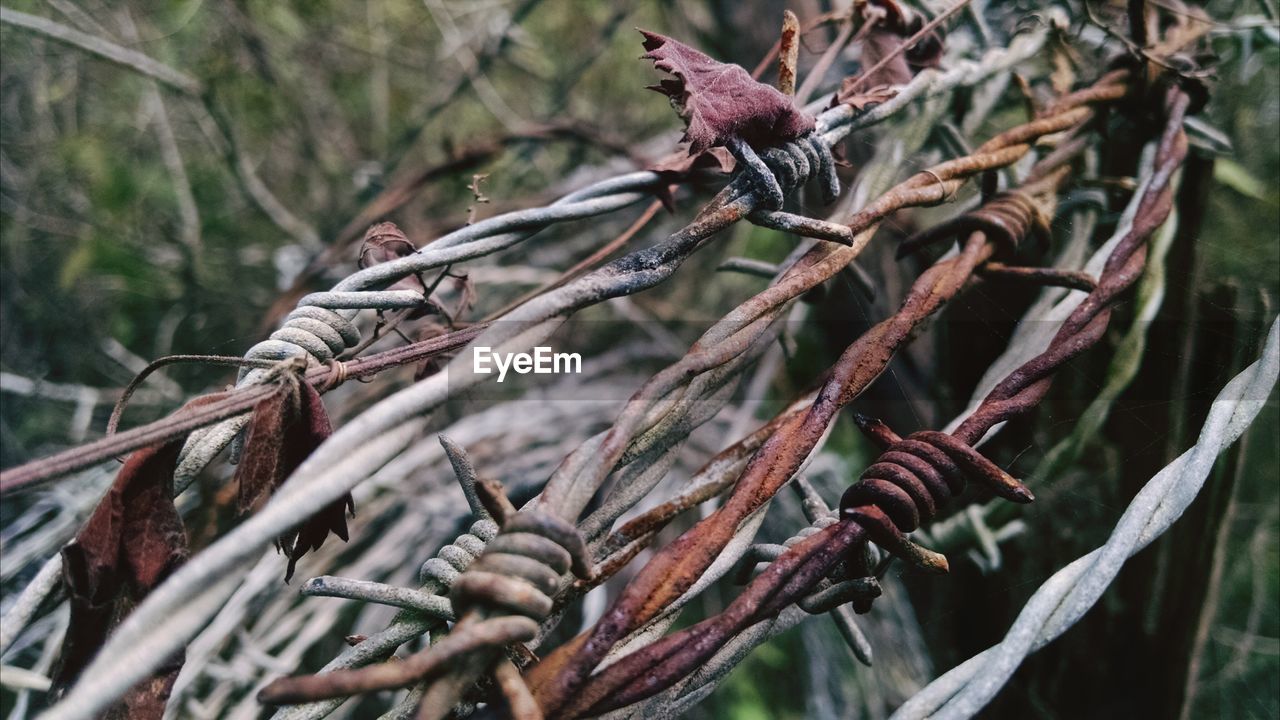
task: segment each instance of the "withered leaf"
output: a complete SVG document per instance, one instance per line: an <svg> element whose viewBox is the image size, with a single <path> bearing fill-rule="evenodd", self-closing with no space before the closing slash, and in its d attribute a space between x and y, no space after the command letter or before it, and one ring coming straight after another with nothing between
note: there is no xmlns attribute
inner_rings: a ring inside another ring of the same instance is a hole
<svg viewBox="0 0 1280 720"><path fill-rule="evenodd" d="M358 261L358 268L364 269L411 255L417 252L416 245L392 222L383 222L372 225L367 229L361 244ZM419 274L411 274L397 281L387 288L394 290L408 290L420 293L425 296L427 287ZM425 308L410 313L410 317L418 317L426 312Z"/></svg>
<svg viewBox="0 0 1280 720"><path fill-rule="evenodd" d="M666 95L687 124L684 139L689 142L689 155L697 155L713 146L724 144L728 139L736 137L755 147L774 145L796 138L814 129L814 119L795 107L791 99L771 86L755 81L745 69L737 65L722 63L686 45L659 34L640 30L644 37L645 59L653 60L657 68L672 74L675 79L665 79L650 88Z"/></svg>
<svg viewBox="0 0 1280 720"><path fill-rule="evenodd" d="M398 227L394 222L381 222L370 226L364 235L359 253L358 266L363 269L413 254L417 251L416 247Z"/></svg>
<svg viewBox="0 0 1280 720"><path fill-rule="evenodd" d="M243 456L235 474L238 487L237 510L242 515L263 505L289 476L333 431L319 393L307 382L299 382L297 392L282 390L258 403L251 418ZM291 580L297 562L306 552L320 548L330 532L347 542L346 511L354 511L353 498L348 494L324 508L295 528L291 528L277 537L277 546L288 558L285 581Z"/></svg>
<svg viewBox="0 0 1280 720"><path fill-rule="evenodd" d="M941 34L936 31L930 32L907 48L902 48L903 43L924 27L924 17L902 7L893 0L868 0L860 9L865 21L873 24L862 43L861 65L864 69L863 76L854 79L858 87L865 88L902 85L910 81L916 72L927 67L936 67L941 61L944 46ZM849 79L841 84L844 91ZM890 58L884 65L880 65L886 58ZM866 70L874 70L867 75Z"/></svg>
<svg viewBox="0 0 1280 720"><path fill-rule="evenodd" d="M187 540L183 524L172 499L172 480L184 439L180 437L167 443L138 450L130 455L113 483L75 539L62 550L64 582L69 596L70 621L54 678L57 689L69 686L99 651L110 633L154 587L183 563L187 556ZM180 650L149 678L138 683L105 716L109 718L160 718L184 656ZM216 401L224 395L213 395L193 400L187 407Z"/></svg>
<svg viewBox="0 0 1280 720"><path fill-rule="evenodd" d="M670 173L676 176L682 176L696 169L704 168L713 169L721 173L728 174L735 170L736 162L731 153L725 147L713 147L699 154L691 154L684 150L678 150L665 156L650 164L646 169L661 173Z"/></svg>
<svg viewBox="0 0 1280 720"><path fill-rule="evenodd" d="M736 161L725 147L713 147L699 154L691 154L685 146L647 165L646 169L662 174L672 182L677 182L685 178L694 171L701 169L713 170L725 174L732 173L736 166ZM675 200L669 184L663 183L658 186L655 193L667 211L674 212Z"/></svg>
<svg viewBox="0 0 1280 720"><path fill-rule="evenodd" d="M841 104L848 105L854 109L860 111L887 101L891 99L897 95L897 91L887 86L878 86L865 91L860 89L859 77L845 77L840 88L832 99L831 107Z"/></svg>

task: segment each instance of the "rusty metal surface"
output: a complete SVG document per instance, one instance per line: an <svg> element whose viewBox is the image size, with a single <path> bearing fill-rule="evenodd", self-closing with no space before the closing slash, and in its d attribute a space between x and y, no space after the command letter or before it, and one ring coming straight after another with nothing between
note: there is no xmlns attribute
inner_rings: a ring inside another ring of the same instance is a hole
<svg viewBox="0 0 1280 720"><path fill-rule="evenodd" d="M1144 241L1169 212L1168 179L1186 151L1175 132L1161 142L1161 165L1129 235L1117 246L1100 279L1005 263L1028 255L1027 240L1043 240L1056 197L1096 110L1090 103L1111 103L1126 96L1128 74L1117 70L1085 90L1065 96L1029 122L999 134L970 154L916 174L853 215L842 230L772 216L766 222L849 242L850 247L814 246L774 285L739 307L744 317L763 317L848 264L860 248L855 239L898 209L946 201L966 180L1022 159L1039 138L1064 132L1065 138L1033 168L1023 188L989 195L981 206L902 243L902 255L958 236L960 252L934 264L917 279L896 313L857 339L839 358L817 392L711 463L750 454L739 477L728 473L626 525L602 543L602 561L593 575L574 529L551 515L520 513L541 531L557 523L557 532L534 534L508 527L454 586L459 608L471 607L448 638L400 663L275 681L260 696L265 702L293 703L421 683L451 673L427 691L420 711L432 717L448 710L441 703L462 690L456 679L489 670L512 713L530 717L530 696L544 714L557 717L593 715L643 700L683 678L746 627L800 600L814 613L851 603L857 612L867 612L876 594L862 580L870 573L856 548L871 540L895 556L933 573L947 571L946 558L911 542L905 535L934 518L943 502L963 491L966 480L982 482L1006 500L1031 502L1032 492L971 447L990 426L1030 409L1048 388L1052 372L1098 340L1107 323L1110 303L1135 280L1145 257ZM802 464L839 412L877 377L918 326L980 274L989 281L1004 279L1091 288L1089 297L1072 315L1048 350L1008 376L953 435L925 430L901 437L877 422L861 417L858 424L885 449L842 498L840 517L784 549L723 613L646 646L592 675L593 670L615 645L693 587L746 517L766 503ZM520 677L498 649L536 637L538 622L628 563L675 514L733 485L724 505L654 556L592 629L556 649ZM740 332L699 342L670 374L687 377L725 363L752 343L751 333ZM741 205L723 195L694 221L689 237L705 237L696 227L717 227L745 216ZM631 444L631 435L615 427L593 451L620 460ZM571 545L579 579L555 599L556 581L568 570ZM680 379L659 374L637 396L661 395ZM1185 95L1171 89L1169 114L1180 118L1186 107ZM558 489L553 479L542 501L554 507Z"/></svg>
<svg viewBox="0 0 1280 720"><path fill-rule="evenodd" d="M629 585L592 630L558 649L527 673L535 694L549 713L571 716L592 707L595 697L610 696L616 685L599 677L583 688L590 672L618 641L656 615L661 608L687 591L712 562L742 520L771 497L802 463L838 412L882 372L898 347L908 340L913 330L960 290L975 268L995 255L999 247L980 232L970 235L959 255L936 264L917 280L897 314L871 329L845 351L808 407L788 415L748 464L726 504L660 552ZM1023 158L1035 137L1079 127L1095 116L1092 107L1065 104L1056 113L1008 130L979 147L973 155L943 163L908 179L853 216L848 225L857 234L892 212L905 206L935 203L948 197L969 177ZM979 209L976 214L988 228L1013 221L1007 230L1032 229L1034 204L1013 193L994 201L997 210ZM1032 173L1033 190L1048 196L1065 175L1060 171L1070 156L1050 155ZM1098 91L1080 95L1081 102L1113 100L1124 96L1123 76L1109 75ZM768 293L789 282L799 284L823 262L815 259L752 301L768 307ZM628 667L630 656L604 672L622 678ZM719 646L712 642L691 657L706 657Z"/></svg>
<svg viewBox="0 0 1280 720"><path fill-rule="evenodd" d="M1048 389L1054 371L1098 341L1106 327L1114 300L1137 279L1145 260L1145 242L1170 213L1172 198L1170 179L1186 155L1186 140L1181 125L1189 101L1186 93L1174 86L1166 95L1166 122L1158 149L1155 178L1146 189L1131 230L1114 249L1094 290L1069 318L1045 352L1015 370L989 394L985 402L951 434L921 431L903 439L877 422L863 418L859 424L885 447L885 451L841 500L841 522L786 551L722 613L635 652L592 677L559 711L567 717L592 715L628 705L663 690L711 656L717 648L742 629L780 611L821 578L854 546L870 538L892 553L929 570L945 569L945 560L907 540L903 534L933 516L937 503L962 489L962 476L988 483L999 495L1022 503L1032 500L1029 491L970 447L992 426L1032 409ZM975 245L976 232L966 244L966 251Z"/></svg>
<svg viewBox="0 0 1280 720"><path fill-rule="evenodd" d="M1023 255L1024 240L1045 234L1045 219L1082 143L1066 140L1036 164L1023 188L991 196L981 207L904 244L909 251L959 235L963 240L960 253L936 263L918 278L896 314L868 331L844 352L812 399L779 415L750 443L733 447L726 454L753 452L738 478L727 475L625 527L605 542L606 555L595 578L579 567L579 580L562 597L576 596L626 564L664 523L684 508L734 485L723 506L655 555L592 630L563 645L529 670L524 679L546 715L571 717L620 707L658 692L712 654L739 630L818 590L806 603L818 612L852 600L857 611L869 610L872 594L854 578L826 578L851 547L870 539L898 556L935 571L946 571L946 559L912 544L904 535L933 517L939 504L963 489L963 477L986 482L1006 498L1029 502L1030 492L960 440L940 433L921 432L902 439L885 430L886 454L844 498L842 520L802 539L771 563L724 614L641 649L592 677L590 672L617 643L690 589L744 520L777 492L815 447L838 412L874 380L917 327L963 289L980 267L994 259ZM530 554L495 548L459 578L460 607L479 602L481 608L466 613L449 638L402 663L275 681L260 696L266 703L300 702L428 681L450 664L455 678L502 663L498 648L533 638L539 621L562 605L550 597L554 580L567 569L550 539L538 537L548 546ZM1040 117L998 135L970 154L917 173L853 215L839 232L809 223L792 222L793 229L849 239L849 247L815 246L776 283L738 308L744 318L763 317L847 265L862 247L853 238L875 230L881 220L901 208L945 202L968 179L1018 161L1045 135L1082 132L1097 112L1089 103L1110 103L1126 95L1125 73L1112 73L1091 89L1068 96ZM668 379L660 374L637 395L659 395L680 379L725 363L754 341L751 332L737 332L697 343ZM742 206L722 194L692 225L687 237L702 238L701 225L718 227L744 216ZM593 451L620 460L632 441L621 420ZM509 671L499 670L499 688L512 708L524 702ZM432 715L442 710L429 689L422 711ZM545 506L557 506L555 478L542 497ZM448 697L458 689L445 687L438 695Z"/></svg>

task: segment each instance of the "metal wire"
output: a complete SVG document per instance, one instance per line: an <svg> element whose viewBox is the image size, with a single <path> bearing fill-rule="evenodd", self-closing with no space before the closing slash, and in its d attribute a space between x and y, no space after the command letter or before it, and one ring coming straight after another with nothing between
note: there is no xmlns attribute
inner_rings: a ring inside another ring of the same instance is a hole
<svg viewBox="0 0 1280 720"><path fill-rule="evenodd" d="M330 493L340 494L400 450L421 428L420 414L443 399L447 372L384 401L342 429L294 478L307 477L307 486L291 480L263 511L195 558L146 600L119 629L99 658L112 657L114 662L93 664L64 701L51 710L49 717L84 717L100 709L184 641L199 623L201 615L186 599L198 587L203 598L218 595L207 585L260 548L259 535L268 543L280 524L312 513ZM707 234L732 219L747 214L750 193L741 194L741 185L732 186L714 215L700 218L689 228L657 246L634 255L524 306L508 318L527 323L521 330L505 329L483 339L504 349L529 346L548 334L562 314L616 292L630 292L652 285L670 274L679 260L697 247ZM959 63L948 74L922 75L899 95L914 97L977 81L1036 52L1047 31L1041 29L1015 40L1009 50L991 52L979 63ZM487 238L459 234L453 243L474 240L477 245L458 251L458 257L472 257L499 249L515 235L568 216L561 207L542 216L515 221L513 225L489 227L483 232L512 232ZM232 422L191 441L185 473L209 460L239 430ZM359 280L370 287L391 282L396 272L411 273L422 268L413 263L450 262L449 247L442 245L440 255L430 262L410 257L400 267L395 262L377 266ZM857 122L844 109L837 109L830 120L825 115L818 124L831 142L854 128L888 117L888 112ZM625 197L652 180L632 178L618 190ZM596 204L581 196L592 214L619 198ZM359 290L345 281L335 291ZM158 618L166 618L162 632L156 632ZM172 613L181 604L188 612ZM128 654L114 652L127 647Z"/></svg>
<svg viewBox="0 0 1280 720"><path fill-rule="evenodd" d="M845 353L810 406L787 419L756 456L739 480L734 497L720 510L665 550L627 587L606 616L589 633L560 648L530 672L544 706L557 713L600 712L628 699L615 694L621 675L615 671L609 682L594 686L590 698L579 690L593 664L626 633L682 592L716 555L718 542L729 536L745 514L759 507L791 475L827 430L834 413L877 377L895 348L909 337L912 328L960 289L972 269L991 256L994 248L978 235L965 254L936 266L919 279L902 312L861 337ZM1066 129L1091 117L1089 109L1066 107L1059 114L1010 130L981 147L974 155L937 166L947 185L959 185L957 177L1013 162L1029 150L1028 140L1040 133ZM938 187L930 174L918 174L854 215L850 223L857 232L903 204L927 203L950 191L948 187ZM1113 77L1098 86L1107 90L1097 97L1117 97ZM805 268L794 273L796 283L820 273ZM1061 161L1053 158L1044 170L1051 175ZM699 646L698 655L714 650L715 642ZM593 701L608 698L608 705L590 706ZM843 249L832 252L844 261L848 256ZM552 496L550 483L543 499ZM626 425L621 417L614 430Z"/></svg>
<svg viewBox="0 0 1280 720"><path fill-rule="evenodd" d="M931 515L933 500L956 490L949 478L965 465L972 475L985 476L1006 493L1026 499L1025 490L969 449L989 428L1037 403L1047 390L1052 372L1102 336L1114 298L1135 281L1145 259L1145 241L1169 215L1172 196L1171 179L1187 150L1181 123L1189 98L1178 89L1170 89L1167 95L1168 120L1158 148L1155 174L1141 194L1134 222L1110 252L1097 285L1058 331L1048 349L1017 368L989 392L981 405L958 426L955 437L941 433L918 433L909 445L883 429L870 428L889 448L881 462L873 465L842 502L842 523L823 532L822 542L797 546L776 560L777 572L757 579L725 612L643 649L595 676L565 709L567 715L592 714L626 705L672 683L710 656L710 652L748 624L774 615L830 565L834 554L860 541L858 530L881 531L876 540L893 552L936 566L941 559L907 543L900 533L914 528L922 516ZM975 712L995 693L991 683L976 680L989 691L971 689L967 714ZM1008 676L996 675L995 688ZM877 510L868 518L867 508Z"/></svg>
<svg viewBox="0 0 1280 720"><path fill-rule="evenodd" d="M1108 544L1056 574L1029 603L1003 643L948 673L903 707L895 717L970 717L986 704L1027 654L1062 632L1092 606L1125 559L1163 531L1195 496L1216 454L1245 430L1277 379L1279 321L1272 326L1263 359L1235 379L1218 398L1197 446L1151 480L1131 506ZM677 368L698 378L693 383L660 376L643 391L611 432L584 446L554 477L538 506L521 520L547 532L536 534L562 550L577 531L556 516L573 519L607 474L621 465L639 481L605 500L607 509L588 521L591 536L608 529L619 514L651 489L669 465L675 429L699 424L724 402L701 406L694 402L717 397L738 368L727 356L729 348L755 347L794 295L795 285L779 291L772 304L746 308L757 314L738 315L705 337ZM936 568L940 558L913 547L900 535L932 516L937 504L956 491L961 468L994 481L997 488L1017 495L1022 489L969 447L1003 419L1043 394L1036 386L1063 360L1060 356L995 387L986 402L997 410L955 428L963 443L944 433L919 433L903 440L880 429L887 450L846 497L845 515L870 531L885 546L909 558ZM529 303L536 309L511 314L527 324L484 335L513 348L537 342L567 313L615 293L632 292L664 279L718 226L745 216L758 223L849 244L854 254L861 247L856 233L818 221L753 211L752 192L736 181L721 197L718 205L651 255L635 254L544 302ZM398 275L347 279L332 291L307 297L271 339L249 351L262 357L331 356L352 345L349 310L364 307L407 307L422 301L416 294L378 289L414 270ZM440 382L434 388L391 398L357 421L360 428L328 451L327 461L344 460L330 470L318 461L305 466L308 471L325 468L314 476L321 497L340 494L342 483L354 484L395 454L426 424L417 415L440 403ZM560 577L568 567L563 558L525 563L539 553L503 534L485 555L493 564L471 568L472 580L454 588L457 598L493 610L495 605L534 621L547 619ZM180 637L209 613L210 596L216 600L235 584L236 551L220 541L200 568L185 575L162 601L155 595L140 608L155 614L173 606L183 592L228 573L155 631L137 624L123 626L109 648L130 640L142 649L125 658L131 663L147 664L168 645L154 642L157 635L171 632ZM419 658L413 671L379 669L378 675L417 679L449 674L448 660L459 657L474 663L477 651L535 637L537 628L518 617L498 617L480 621ZM735 633L712 654L705 667L660 696L681 709L697 701L753 646L804 618L794 606L765 608L781 614ZM982 230L1009 253L1035 228L1033 210L1021 195L1006 194L983 206L988 215L964 216L977 224L950 227ZM114 698L82 698L87 692L118 693L130 685L129 672L99 668L95 684L81 682L67 699L80 702L69 709L57 705L50 717L83 717ZM456 240L480 255L500 250L567 216L534 213L528 218L485 230L508 236L506 241L492 235ZM652 643L675 617L670 611L718 575L708 569L686 593L664 606L666 612L628 636L601 665L608 666L629 648ZM191 440L186 473L208 461L238 430L234 420ZM852 541L836 523L823 521L794 537L790 545L814 553L830 540L834 546ZM465 535L450 547L463 553L461 566L436 564L423 578L447 587L485 545L470 543ZM291 482L291 496L283 492L269 507L278 523L292 510L305 515L308 508L297 477L307 477L301 470ZM403 628L371 644L362 662L374 660L422 631ZM537 591L534 595L506 581L501 590L479 586L480 572L505 581L510 574ZM826 588L798 602L803 609L826 610L832 595ZM774 156L772 165L788 186L803 180L804 172L785 173L786 160ZM1083 343L1096 336L1094 316L1082 313L1088 323L1072 328ZM951 179L927 170L943 200L954 192ZM743 520L747 531L733 534L734 542L753 534L762 505ZM254 551L265 522L239 537ZM918 94L930 93L943 74L924 75ZM578 198L584 203L594 199L627 204L625 184L609 198ZM350 589L348 596L377 601L387 593ZM809 270L823 259L819 254L803 256L794 266ZM338 687L339 694L389 686L363 684ZM441 608L421 597L404 595L415 608ZM1112 250L1106 254L1128 268L1132 255ZM934 189L918 183L914 200L926 200ZM450 247L435 244L442 252L433 260L410 257L430 268ZM34 582L22 596L41 599L41 587ZM581 211L593 214L611 211L604 202ZM1142 232L1117 232L1116 245ZM360 447L349 442L376 436L379 440ZM328 675L328 683L356 675ZM833 111L831 123L847 108ZM625 705L633 695L614 700ZM120 663L121 653L115 653L111 662ZM0 644L13 640L7 632Z"/></svg>
<svg viewBox="0 0 1280 720"><path fill-rule="evenodd" d="M1127 559L1164 533L1181 515L1200 491L1218 455L1241 436L1264 405L1280 374L1280 318L1271 324L1261 358L1232 379L1215 397L1196 444L1150 479L1129 504L1105 545L1077 559L1053 575L1030 598L1001 643L973 657L930 683L895 712L892 720L955 719L974 717L1008 680L1027 656L1058 637L1073 625L1097 602Z"/></svg>

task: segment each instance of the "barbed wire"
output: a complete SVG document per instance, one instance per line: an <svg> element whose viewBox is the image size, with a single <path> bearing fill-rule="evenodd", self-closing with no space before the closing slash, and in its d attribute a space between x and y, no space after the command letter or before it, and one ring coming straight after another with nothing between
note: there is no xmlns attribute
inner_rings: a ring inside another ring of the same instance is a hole
<svg viewBox="0 0 1280 720"><path fill-rule="evenodd" d="M757 645L803 621L807 615L796 606L788 606L774 619L761 621L737 634L688 679L649 699L616 711L619 717L675 717L708 694ZM973 412L1002 376L1045 350L1057 327L1084 298L1085 293L1070 293L1061 287L1047 286L1043 292L1042 301L1033 304L1021 321L1005 354L990 367L1003 369L998 376L980 384L968 409L947 427L952 429ZM1083 262L1084 242L1092 233L1093 223L1083 221L1073 225L1074 240L1063 251L1057 267L1068 270L1080 264L1089 275L1097 275L1117 243L1130 231L1141 200L1152 178L1155 143L1150 143L1140 160L1135 194L1123 212L1112 237L1103 243L1087 263ZM986 520L964 512L916 534L937 546L947 545L963 526L973 526L975 536ZM624 643L610 657L625 655L631 643ZM859 658L864 651L856 649L857 639L845 636ZM1163 235L1171 234L1170 221L1159 231ZM990 438L1002 426L996 426L983 440ZM998 509L1014 506L993 503L991 507ZM818 527L810 526L807 531L817 531ZM1090 216L1091 211L1076 214ZM1042 342L1036 341L1036 336L1042 336ZM851 616L847 624L854 626ZM1032 335L1027 331L1039 331Z"/></svg>
<svg viewBox="0 0 1280 720"><path fill-rule="evenodd" d="M904 441L881 426L863 426L888 449L842 500L843 527L827 527L820 541L798 546L784 554L721 614L639 650L593 677L561 711L570 717L623 707L670 685L709 658L719 646L751 624L773 616L824 573L844 549L860 541L864 530L891 552L932 568L943 558L911 545L899 533L909 531L934 512L928 494L954 492L957 469L968 464L971 477L986 475L1015 498L1025 491L993 465L981 472L982 458L956 442L974 443L995 424L1021 412L1044 396L1054 369L1097 341L1106 325L1112 300L1135 281L1145 260L1145 242L1171 212L1172 179L1187 149L1181 121L1189 100L1179 89L1168 91L1168 119L1157 152L1156 170L1140 198L1134 221L1111 251L1097 285L1059 329L1048 349L1018 367L989 393L983 403L959 425L956 437L940 433L919 433ZM966 718L982 707L1008 674L991 681L976 680L978 689L969 691L968 704L956 713ZM886 474L891 462L900 472ZM572 650L581 656L581 644ZM891 478L892 486L879 478Z"/></svg>
<svg viewBox="0 0 1280 720"><path fill-rule="evenodd" d="M526 304L503 319L523 323L513 329L502 323L485 331L479 340L496 340L495 348L527 347L544 338L572 311L615 295L634 292L664 280L713 233L739 219L850 245L843 250L821 245L803 252L773 287L740 307L710 330L681 362L656 376L633 398L613 428L567 457L523 522L549 531L557 546L565 546L571 526L556 527L557 516L573 521L610 472L623 467L643 482L619 484L628 491L607 496L605 506L581 525L588 538L609 528L617 518L655 485L665 472L679 430L701 424L725 403L730 382L757 352L781 314L813 278L827 279L842 253L850 253L843 266L865 246L881 217L898 207L949 199L962 178L1016 161L1019 152L998 157L995 164L972 163L972 168L960 163L944 168L956 174L946 177L933 169L903 184L897 207L891 202L869 206L854 216L853 229L805 218L754 211L754 193L738 178L691 224L649 252L634 253L599 271ZM443 239L429 247L439 251L435 258L412 256L393 272L385 265L370 270L385 269L387 276L359 273L338 284L331 292L309 295L287 319L283 328L246 354L253 359L281 359L303 355L327 360L351 346L353 309L407 307L423 300L412 293L380 290L399 277L454 262ZM616 179L615 187L608 180L568 196L546 208L509 214L479 235L454 239L461 257L468 259L503 250L554 222L605 213L620 209L651 195L654 179L639 173ZM350 440L377 437L375 441L339 456L340 442L329 453L342 462L327 471L330 485L340 472L357 473L352 485L398 453L426 423L417 415L439 403L442 381L430 389L411 388L383 401L355 421ZM243 420L231 420L191 438L183 470L191 477L235 436ZM1015 212L1013 228L999 214L1000 202L1017 204L1023 196L1006 196L987 206L986 231L995 239L1003 232L1009 241L1026 235L1031 227ZM803 181L809 169L798 149L787 156L774 155L772 166L791 186ZM195 584L247 558L252 549L236 558L224 552L183 580ZM1027 394L1028 387L1040 385L1038 376L1005 390L1004 406L995 415L1017 412L1035 392ZM349 596L376 602L389 601L392 591L343 582L338 583ZM841 116L848 108L840 108L822 116L820 127L826 141L839 140ZM430 605L437 614L445 611L428 597L400 593L396 598L419 610ZM1088 120L1089 114L1071 115L1069 106L1063 114L1072 118L1063 128L1049 123L1030 135L1059 132ZM184 627L208 607L203 597L197 608L186 607L187 615L161 631ZM446 645L471 646L464 619ZM931 82L922 83L918 95L936 91L936 84L945 73L918 76ZM295 490L304 471L324 466L314 458L289 480ZM1119 96L1078 97L1079 102L1108 101ZM471 652L461 659L472 664L488 664ZM460 679L442 696L456 699ZM969 258L970 271L991 257ZM157 650L153 646L135 657L144 661ZM488 645L505 644L509 636L487 640ZM980 435L994 425L984 417ZM976 425L962 429L961 435L974 435ZM259 379L250 371L243 379L247 384ZM285 504L285 490L271 505ZM82 687L78 683L67 700L73 700ZM850 119L850 124L868 118L868 113ZM825 537L811 541L814 548L824 544ZM1022 143L1017 136L1005 142ZM445 588L450 583L435 577ZM467 547L468 554L480 548Z"/></svg>
<svg viewBox="0 0 1280 720"><path fill-rule="evenodd" d="M441 400L449 375L447 371L378 404L336 433L327 445L334 454L326 458L324 453L313 457L314 463L300 468L297 477L310 477L304 490L291 481L265 509L191 561L145 601L113 637L129 650L130 662L120 662L114 647L104 648L99 658L116 657L111 667L91 665L63 702L51 709L50 717L81 717L106 703L147 669L153 659L185 640L192 629L167 622L160 633L145 618L171 617L167 606L185 603L184 596L220 573L226 573L258 549L248 537L273 537L278 522L290 522L287 517L309 515L308 505L338 485L350 486L391 457L423 428L419 413ZM546 335L560 315L614 292L632 292L660 281L709 234L731 220L747 215L750 203L737 180L720 199L720 206L709 218L706 213L685 230L653 248L637 253L517 309L499 329L524 321L529 327L493 333L491 348L527 347ZM1048 30L1042 28L1026 36L1019 36L1009 48L993 50L979 63L959 63L949 72L921 75L922 81L907 87L916 96L979 80L1035 52ZM819 124L829 141L838 139L857 125L851 114L837 109L835 121ZM191 447L227 442L236 433L223 430L205 440L193 438ZM392 275L363 276L362 282L389 282ZM398 270L410 274L415 268L407 263ZM198 457L186 467L197 466L203 456ZM344 458L335 467L333 457ZM338 291L351 288L341 283ZM376 435L371 443L363 439Z"/></svg>
<svg viewBox="0 0 1280 720"><path fill-rule="evenodd" d="M899 313L861 336L843 354L820 391L805 400L803 409L787 417L743 472L729 501L709 518L663 550L623 592L611 610L591 632L561 647L529 673L544 705L554 711L572 697L574 712L585 711L590 703L579 687L592 667L624 636L679 594L709 565L726 537L796 472L829 428L835 413L880 374L897 348L909 338L912 330L962 287L970 272L994 253L995 246L979 235L960 256L942 261L921 276ZM1088 120L1094 111L1068 101L1059 113L1006 131L967 156L918 173L854 215L849 224L856 231L903 205L932 203L950 196L966 176L1015 162L1029 151L1029 140L1044 133L1061 132ZM1065 157L1051 154L1030 181L1044 184L1038 192L1051 191L1065 177L1059 170ZM1123 84L1112 85L1118 78L1110 77L1098 85L1106 92L1082 92L1073 102L1113 98L1124 92ZM796 279L815 274L806 268L793 272ZM598 699L611 693L601 685L597 690Z"/></svg>
<svg viewBox="0 0 1280 720"><path fill-rule="evenodd" d="M1195 445L1151 478L1136 495L1119 520L1107 543L1056 572L1032 595L1001 643L982 652L931 682L894 713L893 720L969 718L977 714L1004 685L1027 656L1063 634L1092 607L1115 578L1124 562L1164 533L1198 495L1218 455L1241 436L1266 403L1280 372L1280 318L1270 326L1261 357L1229 382L1216 396Z"/></svg>

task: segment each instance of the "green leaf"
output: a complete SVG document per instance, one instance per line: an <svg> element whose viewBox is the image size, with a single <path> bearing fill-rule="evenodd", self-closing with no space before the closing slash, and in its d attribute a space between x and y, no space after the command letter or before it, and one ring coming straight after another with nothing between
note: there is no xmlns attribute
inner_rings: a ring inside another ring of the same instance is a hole
<svg viewBox="0 0 1280 720"><path fill-rule="evenodd" d="M1264 202L1268 200L1265 184L1253 175L1240 164L1228 159L1220 158L1214 164L1214 179L1219 183L1234 190L1242 195Z"/></svg>

